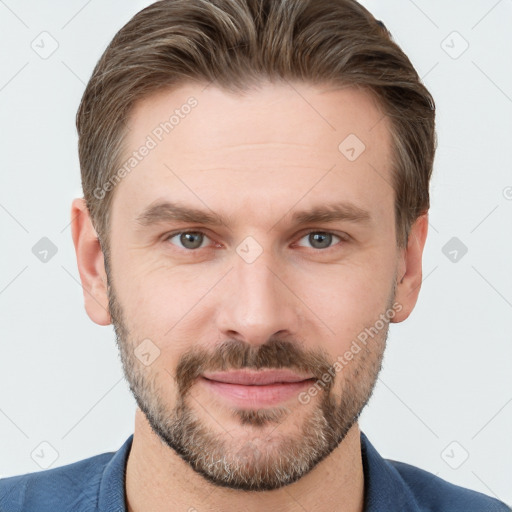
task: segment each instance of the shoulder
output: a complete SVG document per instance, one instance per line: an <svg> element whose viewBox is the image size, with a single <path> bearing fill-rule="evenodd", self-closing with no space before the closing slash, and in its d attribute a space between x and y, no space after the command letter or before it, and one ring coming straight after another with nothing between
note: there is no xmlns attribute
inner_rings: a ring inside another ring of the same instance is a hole
<svg viewBox="0 0 512 512"><path fill-rule="evenodd" d="M498 500L477 492L452 484L433 474L414 466L381 457L365 435L361 431L361 450L365 483L366 512L512 512L508 506Z"/></svg>
<svg viewBox="0 0 512 512"><path fill-rule="evenodd" d="M56 468L0 479L0 511L5 512L53 512L57 510L90 511L96 510L100 484L104 469L115 454L115 451L98 455L73 463Z"/></svg>
<svg viewBox="0 0 512 512"><path fill-rule="evenodd" d="M452 484L433 474L414 466L405 463L392 460L386 460L398 473L414 496L421 510L427 512L448 511L455 512L459 511L470 512L512 512L510 508L502 502L478 492Z"/></svg>

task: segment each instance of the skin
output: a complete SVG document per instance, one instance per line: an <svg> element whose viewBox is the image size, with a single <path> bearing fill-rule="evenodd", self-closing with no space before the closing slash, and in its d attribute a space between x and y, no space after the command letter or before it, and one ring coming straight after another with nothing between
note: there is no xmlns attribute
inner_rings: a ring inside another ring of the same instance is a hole
<svg viewBox="0 0 512 512"><path fill-rule="evenodd" d="M125 149L126 156L142 145L154 128L193 95L199 103L115 188L111 211L109 280L98 239L83 199L75 199L72 208L72 228L87 313L99 325L115 324L126 374L132 389L140 392L138 405L170 416L182 398L202 426L216 435L210 447L222 447L220 453L235 464L248 441L259 448L260 459L248 458L250 471L264 463L271 467L287 449L287 439L300 446L304 427L330 395L343 420L348 404L362 409L375 383L387 335L387 326L334 377L330 391L321 392L304 405L295 397L285 402L277 420L243 423L241 413L191 377L186 397L180 395L179 365L185 355L203 348L210 363L222 342L236 341L255 354L271 340L286 340L302 362L308 353L318 354L331 364L349 349L360 332L374 324L393 303L400 305L390 322L404 322L415 306L422 280L421 259L427 233L428 215L421 215L411 228L407 248L399 249L396 244L389 122L371 96L356 88L335 89L301 84L267 84L244 95L228 93L211 85L186 84L171 91L163 91L140 101L131 113ZM359 428L356 420L329 450L328 454L293 482L270 490L250 491L216 485L199 473L158 435L139 406L136 412L134 438L126 473L126 497L129 511L205 510L362 511L364 487ZM229 221L223 227L171 220L144 227L136 220L145 208L163 199L222 215ZM291 224L291 215L296 211L347 200L370 213L370 223L344 221ZM161 350L158 357L147 367L139 363L132 351L146 338ZM355 161L349 161L337 147L350 134L356 134L366 148ZM179 230L206 233L203 247L187 250L173 234ZM249 235L258 243L262 253L249 264L236 250ZM313 246L308 231L336 234L328 248ZM268 419L277 408L268 407Z"/></svg>

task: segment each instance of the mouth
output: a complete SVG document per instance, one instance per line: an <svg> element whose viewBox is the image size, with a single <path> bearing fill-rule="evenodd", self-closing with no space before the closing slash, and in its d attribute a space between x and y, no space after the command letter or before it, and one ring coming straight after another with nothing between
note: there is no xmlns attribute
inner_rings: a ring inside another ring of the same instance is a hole
<svg viewBox="0 0 512 512"><path fill-rule="evenodd" d="M314 382L315 378L310 375L303 375L287 370L263 370L257 371L238 370L226 372L204 373L200 380L204 386L214 393L216 397L238 407L247 408L260 408L278 404L296 397L297 393Z"/></svg>

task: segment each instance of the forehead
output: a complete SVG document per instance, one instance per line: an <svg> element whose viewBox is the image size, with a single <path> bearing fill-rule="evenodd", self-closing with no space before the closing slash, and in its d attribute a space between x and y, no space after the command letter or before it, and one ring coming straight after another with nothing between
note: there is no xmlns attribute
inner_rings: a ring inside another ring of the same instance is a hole
<svg viewBox="0 0 512 512"><path fill-rule="evenodd" d="M170 195L200 205L199 200L222 207L228 207L224 200L229 195L234 207L238 197L247 212L254 205L247 203L250 199L275 209L280 202L290 207L308 190L303 202L359 196L360 204L388 209L394 194L390 184L391 142L389 122L370 92L352 87L338 88L287 83L269 84L241 93L229 93L212 85L186 84L175 89L161 91L138 102L131 111L122 164L131 159L133 165L115 189L120 201L135 215L152 202Z"/></svg>
<svg viewBox="0 0 512 512"><path fill-rule="evenodd" d="M182 153L200 149L216 149L221 141L226 145L246 143L251 144L264 142L305 144L323 150L342 140L348 131L369 142L386 135L389 127L383 112L373 94L368 90L353 87L314 86L303 83L287 83L274 84L268 83L239 93L230 93L213 85L187 84L171 90L163 90L137 102L132 109L128 124L129 128L128 143L133 145L146 135L151 134L155 139L179 146ZM191 138L187 126L192 124L195 136Z"/></svg>

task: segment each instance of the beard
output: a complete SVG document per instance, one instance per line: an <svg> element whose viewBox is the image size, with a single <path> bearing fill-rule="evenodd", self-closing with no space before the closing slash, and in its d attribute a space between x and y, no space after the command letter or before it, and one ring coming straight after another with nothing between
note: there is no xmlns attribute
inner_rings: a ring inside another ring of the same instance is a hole
<svg viewBox="0 0 512 512"><path fill-rule="evenodd" d="M209 350L193 347L181 355L173 376L176 392L176 404L172 409L163 397L169 394L158 385L157 373L142 365L133 352L139 341L130 332L107 270L109 307L125 377L138 406L144 414L154 432L164 444L176 452L192 469L214 485L237 490L254 491L275 490L299 480L336 449L356 422L371 397L381 366L389 328L389 322L358 351L336 377L327 382L321 380L333 367L328 354L319 349L305 351L299 343L272 337L265 344L256 346L236 339L227 340ZM319 393L307 405L298 403L295 407L309 407L310 411L300 413L301 423L294 434L279 432L279 425L296 410L284 406L261 409L231 408L232 416L237 420L239 427L236 432L245 429L244 434L237 438L221 428L213 418L205 423L195 411L205 409L191 394L195 381L206 372L245 369L272 369L285 368L315 376ZM395 296L395 284L387 309L391 309Z"/></svg>

